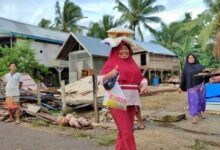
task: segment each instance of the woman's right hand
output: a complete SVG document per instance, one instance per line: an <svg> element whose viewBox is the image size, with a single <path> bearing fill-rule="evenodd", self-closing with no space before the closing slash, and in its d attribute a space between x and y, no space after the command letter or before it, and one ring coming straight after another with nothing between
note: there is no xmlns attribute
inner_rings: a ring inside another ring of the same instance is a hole
<svg viewBox="0 0 220 150"><path fill-rule="evenodd" d="M115 68L105 75L104 74L103 80L115 77L118 73L117 68L118 70L118 65L116 65Z"/></svg>

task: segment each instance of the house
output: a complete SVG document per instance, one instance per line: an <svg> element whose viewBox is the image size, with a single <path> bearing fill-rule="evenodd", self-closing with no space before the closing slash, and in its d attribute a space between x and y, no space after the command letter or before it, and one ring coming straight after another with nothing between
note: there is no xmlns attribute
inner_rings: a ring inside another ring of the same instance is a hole
<svg viewBox="0 0 220 150"><path fill-rule="evenodd" d="M69 67L69 79L70 83L75 81L79 79L85 75L82 74L86 71L90 70L91 73L99 74L102 67L105 62L106 61L111 49L108 45L101 43L101 39L80 35L76 35L78 34L71 33L68 38L64 43L58 56L57 57L58 60L61 60L68 61Z"/></svg>
<svg viewBox="0 0 220 150"><path fill-rule="evenodd" d="M45 76L45 77L49 78L50 82L54 81L54 78L58 78L56 74L59 74L59 80L61 80L61 72L63 79L69 78L69 83L77 80L84 76L93 74L94 73L99 74L100 70L107 59L111 48L108 45L101 43L101 39L85 36L79 35L72 33L67 33L45 29L40 27L27 24L3 18L0 17L0 44L5 44L11 47L16 43L20 41L26 41L30 42L31 48L34 50L35 56L38 62L48 67L53 74L57 77ZM135 51L133 57L145 76L150 79L154 76L160 76L162 81L168 76L174 74L179 74L179 65L177 56L169 50L157 44L135 41L139 47L137 51Z"/></svg>
<svg viewBox="0 0 220 150"><path fill-rule="evenodd" d="M7 46L11 47L16 43L22 41L27 41L30 43L31 47L34 51L36 59L39 63L44 65L49 68L52 73L57 74L57 70L59 73L61 78L61 71L64 69L63 73L68 72L68 64L66 61L56 60L56 58L60 51L61 47L63 43L68 37L69 34L67 33L45 29L40 27L27 24L7 19L3 18L0 17L0 44L9 45ZM53 81L52 78L51 81Z"/></svg>
<svg viewBox="0 0 220 150"><path fill-rule="evenodd" d="M57 59L64 60L69 62L69 81L71 82L75 81L79 79L83 76L84 71L90 70L94 73L99 74L102 67L107 59L111 49L108 45L101 43L101 39L85 36L75 34L71 33L68 38L64 43L58 56ZM138 50L133 53L133 57L145 76L149 79L156 74L161 77L162 80L169 75L178 74L179 72L178 58L174 53L167 49L157 44L135 41L138 46Z"/></svg>
<svg viewBox="0 0 220 150"><path fill-rule="evenodd" d="M145 77L146 77L152 81L152 78L156 76L160 78L162 83L163 83L164 79L168 78L170 76L174 75L179 75L179 69L180 71L179 65L178 56L171 51L162 46L159 45L152 42L146 42L136 41L136 45L137 44L139 48L133 53L133 57L135 61L142 71Z"/></svg>

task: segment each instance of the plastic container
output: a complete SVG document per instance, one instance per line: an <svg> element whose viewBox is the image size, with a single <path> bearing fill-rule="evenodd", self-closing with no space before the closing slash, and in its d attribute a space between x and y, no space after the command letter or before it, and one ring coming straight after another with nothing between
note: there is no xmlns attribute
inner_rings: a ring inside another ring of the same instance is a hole
<svg viewBox="0 0 220 150"><path fill-rule="evenodd" d="M154 77L153 80L153 84L154 86L158 86L159 84L159 77Z"/></svg>

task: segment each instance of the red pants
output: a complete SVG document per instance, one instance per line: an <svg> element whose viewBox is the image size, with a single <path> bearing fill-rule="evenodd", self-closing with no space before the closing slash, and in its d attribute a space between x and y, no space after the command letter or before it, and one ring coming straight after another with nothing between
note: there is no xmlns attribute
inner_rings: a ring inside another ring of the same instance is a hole
<svg viewBox="0 0 220 150"><path fill-rule="evenodd" d="M133 133L134 116L135 114L135 106L128 106L126 111L117 109L114 109L110 108L110 111L118 129L118 135L116 143L116 150L136 150L136 145Z"/></svg>

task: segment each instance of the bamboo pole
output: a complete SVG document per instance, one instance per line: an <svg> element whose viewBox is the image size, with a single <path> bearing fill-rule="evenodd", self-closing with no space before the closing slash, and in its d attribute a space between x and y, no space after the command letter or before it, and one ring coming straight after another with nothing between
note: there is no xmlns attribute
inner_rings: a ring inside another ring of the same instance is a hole
<svg viewBox="0 0 220 150"><path fill-rule="evenodd" d="M93 74L93 104L94 108L95 120L96 123L99 123L99 112L98 108L97 95L98 86L97 83L97 75Z"/></svg>

